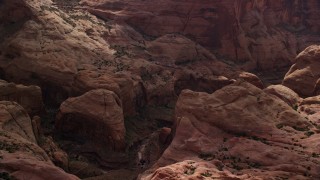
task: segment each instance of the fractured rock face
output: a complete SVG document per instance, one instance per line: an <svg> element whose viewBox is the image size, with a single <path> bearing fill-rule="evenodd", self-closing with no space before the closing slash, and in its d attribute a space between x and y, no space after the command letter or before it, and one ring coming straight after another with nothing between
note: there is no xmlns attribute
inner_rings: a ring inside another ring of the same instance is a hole
<svg viewBox="0 0 320 180"><path fill-rule="evenodd" d="M205 161L213 166L207 166L208 174L215 175L217 171L221 172L227 177L233 177L236 175L245 174L253 178L279 177L305 179L319 178L319 173L320 168L318 155L320 146L319 142L320 134L316 126L281 100L265 93L261 90L245 82L238 81L211 94L195 92L188 90L182 92L177 103L175 115L177 123L177 127L174 138L170 146L164 153L154 168L144 173L140 179L162 179L172 177L172 173L163 173L162 169L154 170L158 167L167 166L163 169L171 169L177 166L179 173L173 173L182 177L190 174L191 177L194 174L207 173L196 169L190 170L185 167L186 163L181 161L188 160L193 160L194 162ZM179 165L169 165L177 162L183 162Z"/></svg>
<svg viewBox="0 0 320 180"><path fill-rule="evenodd" d="M121 102L117 95L111 91L100 89L96 89L88 92L81 96L67 99L61 106L59 114L57 116L56 127L57 131L68 136L82 138L100 148L112 150L122 150L125 146L125 132L123 112Z"/></svg>
<svg viewBox="0 0 320 180"><path fill-rule="evenodd" d="M288 87L293 90L297 93L302 96L309 96L318 95L315 93L317 93L319 85L317 85L319 81L320 77L320 46L314 45L307 48L296 57L295 63L290 69L285 76L282 84Z"/></svg>

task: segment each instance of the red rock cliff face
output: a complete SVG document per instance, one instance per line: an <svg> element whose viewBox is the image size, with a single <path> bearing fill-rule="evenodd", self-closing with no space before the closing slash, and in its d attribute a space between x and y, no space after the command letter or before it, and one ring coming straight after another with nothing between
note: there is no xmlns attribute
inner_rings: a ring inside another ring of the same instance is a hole
<svg viewBox="0 0 320 180"><path fill-rule="evenodd" d="M147 35L158 37L159 36L170 33L181 33L185 35L206 47L226 61L236 64L246 69L270 69L276 67L280 67L289 65L298 52L302 50L309 45L320 42L319 33L319 20L320 5L319 1L315 0L301 1L303 0L226 0L222 1L214 0L151 0L147 1L125 0L83 0L82 4L86 6L94 14L104 19L112 19L118 21L124 21Z"/></svg>

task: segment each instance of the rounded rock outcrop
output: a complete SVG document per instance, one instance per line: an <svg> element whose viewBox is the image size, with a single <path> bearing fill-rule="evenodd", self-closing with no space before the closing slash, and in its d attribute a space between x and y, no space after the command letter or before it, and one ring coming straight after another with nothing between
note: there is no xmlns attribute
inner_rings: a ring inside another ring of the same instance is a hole
<svg viewBox="0 0 320 180"><path fill-rule="evenodd" d="M264 92L271 94L276 96L285 102L290 106L292 107L296 107L298 104L301 98L300 99L299 95L289 88L285 86L281 85L271 85L264 89Z"/></svg>
<svg viewBox="0 0 320 180"><path fill-rule="evenodd" d="M125 139L124 141L125 134L124 119L121 101L117 95L112 91L101 89L97 89L88 92L78 97L70 98L61 104L59 113L58 113L55 127L58 132L68 136L84 139L86 141L94 144L98 147L102 147L106 149L117 150L122 150L125 146Z"/></svg>
<svg viewBox="0 0 320 180"><path fill-rule="evenodd" d="M282 84L288 87L293 90L301 96L305 96L303 97L317 95L318 90L318 84L317 86L320 76L320 46L314 45L307 48L297 56L295 62L285 76Z"/></svg>

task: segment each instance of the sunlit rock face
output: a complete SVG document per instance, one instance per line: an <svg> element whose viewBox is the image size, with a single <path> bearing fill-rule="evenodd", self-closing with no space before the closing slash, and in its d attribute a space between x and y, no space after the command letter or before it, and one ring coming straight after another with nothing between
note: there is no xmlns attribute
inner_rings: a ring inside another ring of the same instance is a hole
<svg viewBox="0 0 320 180"><path fill-rule="evenodd" d="M84 9L76 9L85 6L85 2L80 5L71 6L67 2L47 0L43 1L19 0L13 1L5 0L0 13L0 17L3 21L0 25L1 32L13 32L3 35L4 41L0 41L0 77L9 81L40 86L42 88L45 101L53 101L58 105L68 98L81 95L88 91L101 88L113 91L121 99L125 116L134 115L139 108L147 104L163 105L174 102L182 89L188 88L199 91L212 92L228 84L238 77L242 71L237 67L222 61L214 54L185 34L159 34L158 38L147 36L130 23L126 23L119 17L114 21L104 21L89 13ZM263 86L255 75L241 74L241 78ZM11 14L12 18L7 17L9 11ZM15 32L11 31L14 26Z"/></svg>
<svg viewBox="0 0 320 180"><path fill-rule="evenodd" d="M319 137L319 128L316 121L311 121L305 116L301 114L277 97L269 94L245 82L240 81L223 88L211 94L195 92L188 90L184 90L179 97L175 111L175 117L177 128L172 142L154 167L140 176L140 179L148 180L167 179L199 179L208 177L244 179L266 179L270 177L275 177L299 179L319 179ZM314 105L319 101L319 96L303 101L301 108L317 112L319 107Z"/></svg>
<svg viewBox="0 0 320 180"><path fill-rule="evenodd" d="M292 60L296 54L307 46L320 41L319 32L319 1L315 0L306 1L296 0L226 0L222 1L214 0L186 0L182 1L170 0L152 0L148 1L122 0L83 0L82 4L88 8L90 12L101 18L110 20L122 21L127 23L146 35L156 37L171 33L180 33L190 38L216 53L223 59L230 61L246 69L268 69L290 65Z"/></svg>

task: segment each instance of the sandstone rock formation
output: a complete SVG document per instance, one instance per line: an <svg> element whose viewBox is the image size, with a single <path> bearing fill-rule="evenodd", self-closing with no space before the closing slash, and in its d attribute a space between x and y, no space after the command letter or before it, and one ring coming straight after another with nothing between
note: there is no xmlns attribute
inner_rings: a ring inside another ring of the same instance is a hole
<svg viewBox="0 0 320 180"><path fill-rule="evenodd" d="M255 75L251 73L246 72L242 72L240 73L238 78L242 79L252 84L261 89L265 88L264 87L264 85L262 81Z"/></svg>
<svg viewBox="0 0 320 180"><path fill-rule="evenodd" d="M165 35L156 39L148 39L126 24L119 22L104 22L82 10L72 10L67 12L60 8L49 0L43 1L18 0L14 2L5 0L6 6L1 6L3 23L1 27L5 32L9 31L10 17L4 12L16 12L11 15L17 20L15 26L16 34L8 34L1 44L0 65L0 74L7 80L27 84L37 84L42 88L47 101L59 104L71 96L78 96L92 89L104 88L115 92L122 101L125 115L133 115L137 107L143 106L147 103L155 103L158 99L161 105L171 101L175 96L174 83L180 79L180 74L197 74L197 77L209 82L211 77L224 76L229 79L237 76L237 69L219 61L214 55L201 46L182 35ZM172 51L166 44L175 47L176 51ZM186 51L191 52L186 55Z"/></svg>
<svg viewBox="0 0 320 180"><path fill-rule="evenodd" d="M0 100L5 101L14 101L18 103L24 107L24 108L29 114L31 116L38 114L39 114L43 111L44 105L43 105L41 89L39 87L35 86L31 86L17 85L13 83L9 83L5 81L1 80L0 81Z"/></svg>
<svg viewBox="0 0 320 180"><path fill-rule="evenodd" d="M301 98L300 99L299 95L292 90L285 86L281 85L271 85L264 89L264 92L271 94L276 96L285 102L290 106L296 108L298 108L297 107L299 103Z"/></svg>
<svg viewBox="0 0 320 180"><path fill-rule="evenodd" d="M69 170L69 158L66 152L63 151L54 141L52 137L46 137L42 135L41 138L40 142L38 143L40 147L44 150L52 162L57 166L67 171Z"/></svg>
<svg viewBox="0 0 320 180"><path fill-rule="evenodd" d="M70 98L61 105L59 114L57 115L56 126L57 131L66 135L82 138L93 143L95 147L114 150L122 150L125 146L125 139L124 141L125 133L124 120L122 106L120 99L116 94L110 91L102 89L99 89L90 91L79 97Z"/></svg>
<svg viewBox="0 0 320 180"><path fill-rule="evenodd" d="M78 83L73 80L80 80L84 73L79 73L80 78L77 76L78 72L93 64L101 67L101 63L112 64L112 67L116 66L112 55L114 51L108 48L109 46L102 37L107 29L105 24L97 20L96 18L85 13L75 12L75 14L68 14L53 5L51 0L43 1L15 0L17 1L3 1L1 17L3 19L1 28L6 32L10 31L11 26L7 25L12 21L10 18L17 19L12 23L16 31L15 37L9 33L1 44L0 65L2 73L6 79L25 84L38 84L45 91L52 96L51 100L60 103L69 96L76 96L85 92L92 87L87 81L88 87L77 87ZM6 17L6 12L17 12L11 14L10 17ZM92 82L97 77L91 76ZM112 85L111 88L116 87L116 85ZM112 78L110 81L116 82ZM113 72L112 69L108 73ZM74 88L73 84L76 84Z"/></svg>
<svg viewBox="0 0 320 180"><path fill-rule="evenodd" d="M4 101L0 101L0 156L1 154L0 168L1 174L9 178L22 179L34 179L39 180L43 179L54 180L62 179L71 180L79 179L77 177L66 173L61 169L54 166L47 155L35 142L35 137L33 133L31 120L25 110L21 106L14 102Z"/></svg>
<svg viewBox="0 0 320 180"><path fill-rule="evenodd" d="M203 179L229 179L244 180L248 180L255 179L254 177L246 174L244 175L235 175L229 172L221 171L217 169L219 169L219 165L214 165L213 163L202 161L187 160L185 161L179 162L174 164L159 168L154 173L149 175L141 179L156 180L160 180L164 179L177 180L188 179L192 180Z"/></svg>
<svg viewBox="0 0 320 180"><path fill-rule="evenodd" d="M320 96L316 96L314 97L310 97L302 100L300 104L299 105L298 111L306 116L308 119L310 121L316 125L319 126L320 120Z"/></svg>
<svg viewBox="0 0 320 180"><path fill-rule="evenodd" d="M10 122L3 125L5 142L1 148L19 153L19 160L13 160L17 154L7 153L4 159L7 175L21 178L24 173L28 179L76 179L52 165L54 164L82 178L96 179L129 178L134 177L157 161L156 166L142 175L141 179L207 178L211 177L249 179L273 177L304 179L319 178L319 117L318 96L305 98L320 93L319 74L314 67L318 46L309 48L294 61L295 54L308 46L319 42L319 3L315 0L302 1L272 0L230 0L218 1L210 0L196 1L150 0L146 1L126 0L0 0L0 78L14 83L0 82L0 99L19 102L21 106L13 102L6 102L0 109L0 119L4 118ZM260 90L271 83L253 74L244 71L254 69L260 77L260 70L275 71L282 67L286 67L295 63L283 83L306 99L301 99L288 88L279 85ZM40 87L48 113L41 114L42 104ZM306 77L311 80L303 90L300 78ZM8 136L19 144L6 144ZM174 118L172 112L180 95ZM162 156L164 150L173 138L173 142ZM300 57L308 60L299 65ZM35 163L35 169L27 169ZM35 85L37 86L24 86L16 84ZM53 123L56 118L55 133ZM16 166L20 171L13 172ZM34 116L31 121L28 115Z"/></svg>
<svg viewBox="0 0 320 180"><path fill-rule="evenodd" d="M34 134L33 131L32 123L30 118L26 111L20 105L15 102L5 101L1 101L1 121L2 119L1 124L2 129L17 134L30 141L31 142L36 143L36 139Z"/></svg>
<svg viewBox="0 0 320 180"><path fill-rule="evenodd" d="M166 179L181 177L192 177L205 178L205 176L246 179L264 179L268 177L275 177L301 179L316 179L320 177L319 172L320 168L319 163L319 129L285 103L277 98L269 95L265 93L261 90L245 82L239 81L231 85L225 87L212 94L194 92L187 90L182 92L177 103L175 115L177 123L177 127L173 141L153 169L144 173L139 179ZM176 162L180 163L171 166ZM156 169L163 166L166 167ZM192 160L184 162L186 160Z"/></svg>
<svg viewBox="0 0 320 180"><path fill-rule="evenodd" d="M289 71L284 78L283 83L283 85L288 87L295 91L297 93L302 96L307 96L307 97L315 95L318 93L318 89L319 85L317 83L319 82L320 74L319 67L320 69L320 46L314 45L307 48L296 57L295 64L291 67Z"/></svg>
<svg viewBox="0 0 320 180"><path fill-rule="evenodd" d="M147 36L154 37L159 37L167 34L176 33L182 34L199 43L219 55L221 59L228 60L246 69L270 69L290 65L297 52L312 44L316 43L320 41L319 37L317 33L320 27L317 20L319 17L319 2L315 0L307 1L290 1L282 0L278 1L270 0L256 0L248 1L234 0L214 1L210 0L202 1L190 0L184 1L162 0L141 1L125 0L83 0L81 5L88 9L88 11L103 19L121 22L125 22Z"/></svg>

